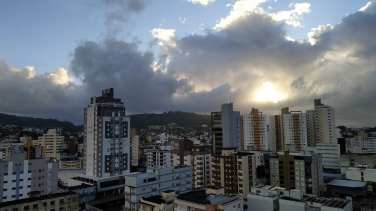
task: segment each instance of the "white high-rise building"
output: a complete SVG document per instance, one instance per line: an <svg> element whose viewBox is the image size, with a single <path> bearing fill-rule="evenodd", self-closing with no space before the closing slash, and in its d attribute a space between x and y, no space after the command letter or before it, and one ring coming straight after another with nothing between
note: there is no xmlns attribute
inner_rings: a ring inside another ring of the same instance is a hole
<svg viewBox="0 0 376 211"><path fill-rule="evenodd" d="M252 108L251 114L241 116L241 126L242 130L241 132L242 150L270 150L271 147L269 141L268 136L267 115L263 114L256 109Z"/></svg>
<svg viewBox="0 0 376 211"><path fill-rule="evenodd" d="M233 103L226 103L221 105L221 112L211 112L212 120L212 144L214 153L221 153L222 148L236 148L241 151L241 133L240 116L240 112L236 111L233 111Z"/></svg>
<svg viewBox="0 0 376 211"><path fill-rule="evenodd" d="M105 177L128 174L130 171L130 118L125 115L125 109L124 104L120 99L114 98L114 92L112 88L102 91L102 97L92 97L90 103L84 112L84 150L83 154L84 162L84 174L88 176L99 177Z"/></svg>
<svg viewBox="0 0 376 211"><path fill-rule="evenodd" d="M314 106L315 106L314 110L307 110L307 138L308 146L316 146L316 143L325 143L336 144L338 143L337 136L335 120L335 109L327 105L322 104L320 99L314 99Z"/></svg>

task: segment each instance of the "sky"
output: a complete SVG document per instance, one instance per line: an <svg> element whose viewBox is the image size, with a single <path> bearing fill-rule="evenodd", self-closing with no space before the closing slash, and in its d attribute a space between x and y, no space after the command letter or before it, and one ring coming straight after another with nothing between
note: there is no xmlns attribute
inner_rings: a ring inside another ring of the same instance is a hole
<svg viewBox="0 0 376 211"><path fill-rule="evenodd" d="M266 0L107 0L27 1L0 1L0 112L36 117L53 118L71 121L76 124L83 124L83 108L88 105L90 97L99 96L102 89L115 88L115 97L123 99L128 114L143 113L156 113L173 110L179 110L204 114L219 110L222 103L234 102L234 109L246 115L254 107L269 115L279 114L281 108L288 107L292 110L306 111L313 108L313 100L317 98L336 109L336 124L354 127L375 126L376 112L376 86L374 82L376 78L376 3L362 0L300 1Z"/></svg>

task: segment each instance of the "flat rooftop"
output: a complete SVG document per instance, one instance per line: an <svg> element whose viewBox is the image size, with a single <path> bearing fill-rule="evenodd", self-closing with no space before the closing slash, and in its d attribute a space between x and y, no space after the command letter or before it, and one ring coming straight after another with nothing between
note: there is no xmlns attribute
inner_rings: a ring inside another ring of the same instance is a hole
<svg viewBox="0 0 376 211"><path fill-rule="evenodd" d="M148 173L144 173L136 174L127 175L126 177L137 178L147 178L156 177L157 175L153 173L149 172Z"/></svg>
<svg viewBox="0 0 376 211"><path fill-rule="evenodd" d="M365 182L361 182L348 180L334 180L331 182L327 184L330 185L336 186L349 187L365 187L366 185L366 183Z"/></svg>
<svg viewBox="0 0 376 211"><path fill-rule="evenodd" d="M38 197L29 198L17 200L6 202L0 203L0 208L1 208L14 205L26 203L30 203L39 201L47 199L51 199L64 196L73 195L78 195L77 193L71 192L64 192L62 193L58 193L46 195Z"/></svg>
<svg viewBox="0 0 376 211"><path fill-rule="evenodd" d="M176 199L197 204L204 205L220 205L227 204L227 203L235 201L240 200L237 196L238 195L216 195L218 196L211 195L207 195L205 189L201 189L197 190L194 190L180 194L181 195L176 196Z"/></svg>

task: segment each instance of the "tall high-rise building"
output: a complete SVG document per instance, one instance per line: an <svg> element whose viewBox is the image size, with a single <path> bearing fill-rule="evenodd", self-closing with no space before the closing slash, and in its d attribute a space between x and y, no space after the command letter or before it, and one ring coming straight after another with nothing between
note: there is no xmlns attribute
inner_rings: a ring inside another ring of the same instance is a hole
<svg viewBox="0 0 376 211"><path fill-rule="evenodd" d="M114 92L113 88L102 90L102 96L98 97L92 97L89 105L84 110L84 174L90 176L99 177L106 177L127 174L130 172L130 133L130 118L125 115L125 109L124 104L120 99L114 98Z"/></svg>
<svg viewBox="0 0 376 211"><path fill-rule="evenodd" d="M282 140L282 128L281 123L282 125L282 120L281 115L272 115L274 116L269 116L269 127L268 136L269 142L271 145L271 151L279 151L284 149L284 146Z"/></svg>
<svg viewBox="0 0 376 211"><path fill-rule="evenodd" d="M213 153L221 153L222 148L236 148L241 151L241 135L240 116L240 112L237 111L233 111L233 103L227 103L222 104L220 112L211 112L212 130L212 141Z"/></svg>
<svg viewBox="0 0 376 211"><path fill-rule="evenodd" d="M271 146L270 147L268 136L267 120L267 116L257 109L253 108L250 114L241 116L241 141L243 150L269 150Z"/></svg>
<svg viewBox="0 0 376 211"><path fill-rule="evenodd" d="M252 186L256 185L256 158L255 154L251 153L237 152L237 148L228 148L222 150L222 154L213 154L211 164L212 164L211 173L211 181L213 186L224 187L226 194L237 194L242 195L244 199L250 191Z"/></svg>
<svg viewBox="0 0 376 211"><path fill-rule="evenodd" d="M49 129L46 134L43 134L43 136L38 137L38 144L41 146L46 146L46 157L50 157L55 158L60 161L60 157L63 146L64 137L60 135L60 132L55 129Z"/></svg>
<svg viewBox="0 0 376 211"><path fill-rule="evenodd" d="M283 136L284 149L286 150L295 151L298 151L304 149L302 148L307 146L307 140L306 119L306 114L301 112L302 111L289 111L287 107L287 114L283 114L283 125L283 130L282 128Z"/></svg>
<svg viewBox="0 0 376 211"><path fill-rule="evenodd" d="M320 99L314 99L314 110L306 110L307 116L307 138L308 146L315 147L317 143L327 143L334 144L338 143L337 138L336 132L335 115L335 109L327 105L322 104Z"/></svg>

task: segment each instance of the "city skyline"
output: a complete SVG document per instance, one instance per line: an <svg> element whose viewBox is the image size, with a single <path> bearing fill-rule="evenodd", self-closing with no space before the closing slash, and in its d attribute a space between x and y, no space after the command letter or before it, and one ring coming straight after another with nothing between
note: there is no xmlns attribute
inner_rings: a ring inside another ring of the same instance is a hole
<svg viewBox="0 0 376 211"><path fill-rule="evenodd" d="M376 76L374 42L376 18L376 3L365 1L336 1L326 4L322 1L306 2L267 1L263 0L254 1L246 0L233 1L215 0L164 1L158 3L151 1L104 1L90 3L44 4L9 2L2 2L0 26L8 30L0 36L0 111L7 113L72 121L76 124L83 124L82 110L88 103L88 99L103 89L114 87L116 97L124 99L127 114L144 113L154 113L177 110L207 114L218 109L222 103L234 101L234 109L244 114L250 113L252 108L257 108L268 116L279 114L281 108L287 107L303 111L312 109L312 101L319 98L336 110L336 124L353 127L374 126L372 121L376 116L374 109L376 88L373 80Z"/></svg>

